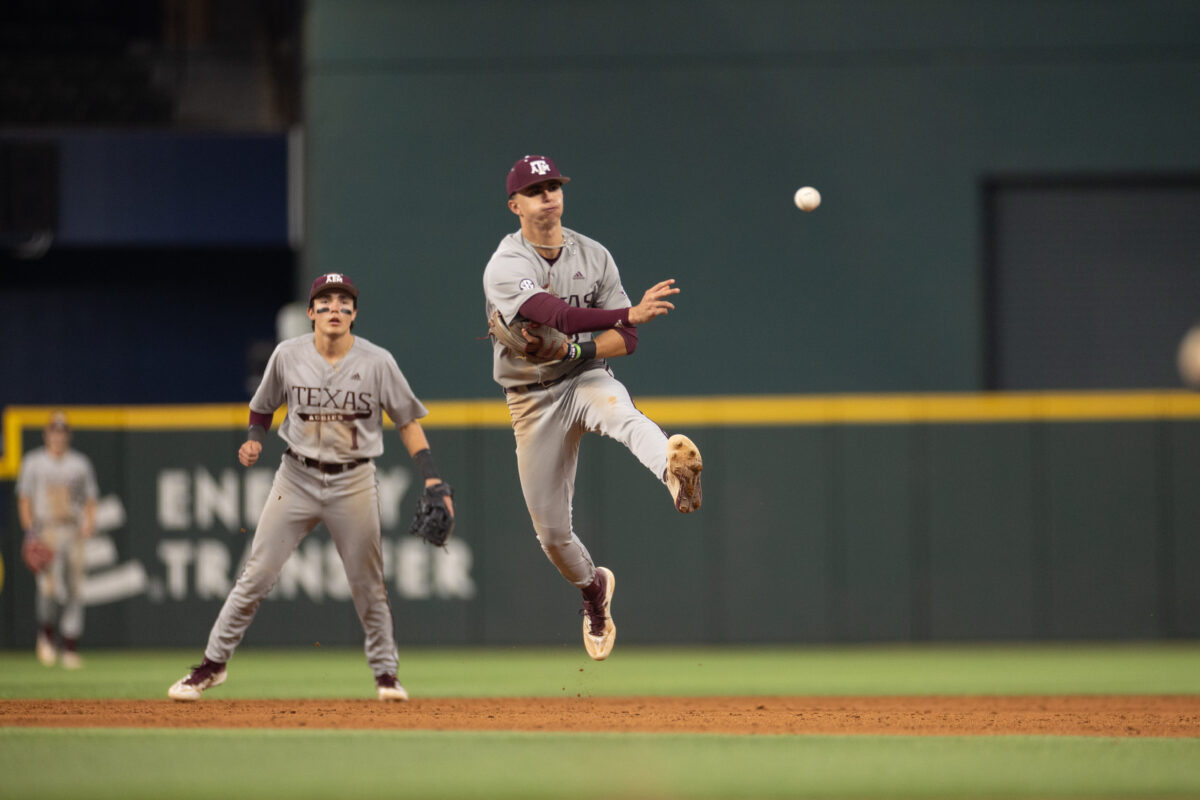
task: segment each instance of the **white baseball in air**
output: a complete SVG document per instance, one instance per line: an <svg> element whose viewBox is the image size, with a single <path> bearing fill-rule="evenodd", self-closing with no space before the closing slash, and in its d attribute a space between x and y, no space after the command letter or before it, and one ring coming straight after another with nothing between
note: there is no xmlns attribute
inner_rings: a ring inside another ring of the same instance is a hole
<svg viewBox="0 0 1200 800"><path fill-rule="evenodd" d="M795 193L794 198L795 205L801 210L806 212L810 212L816 209L821 203L821 196L818 190L810 186L800 187Z"/></svg>

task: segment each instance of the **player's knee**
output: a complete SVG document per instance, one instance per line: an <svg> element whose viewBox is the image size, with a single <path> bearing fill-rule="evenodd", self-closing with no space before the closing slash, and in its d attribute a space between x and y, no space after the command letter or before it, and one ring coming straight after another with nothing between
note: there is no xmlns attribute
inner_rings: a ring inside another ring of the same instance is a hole
<svg viewBox="0 0 1200 800"><path fill-rule="evenodd" d="M571 529L567 528L540 528L535 531L541 547L552 560L569 549L573 543L574 538Z"/></svg>

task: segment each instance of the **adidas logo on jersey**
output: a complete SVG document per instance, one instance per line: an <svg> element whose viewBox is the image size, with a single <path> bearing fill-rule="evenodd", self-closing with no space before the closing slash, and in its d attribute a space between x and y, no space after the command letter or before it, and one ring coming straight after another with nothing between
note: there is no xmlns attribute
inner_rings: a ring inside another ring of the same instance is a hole
<svg viewBox="0 0 1200 800"><path fill-rule="evenodd" d="M358 381L362 379L359 373L355 373L351 376L350 380Z"/></svg>
<svg viewBox="0 0 1200 800"><path fill-rule="evenodd" d="M573 280L583 280L585 276L583 274L581 271L577 271L573 276Z"/></svg>

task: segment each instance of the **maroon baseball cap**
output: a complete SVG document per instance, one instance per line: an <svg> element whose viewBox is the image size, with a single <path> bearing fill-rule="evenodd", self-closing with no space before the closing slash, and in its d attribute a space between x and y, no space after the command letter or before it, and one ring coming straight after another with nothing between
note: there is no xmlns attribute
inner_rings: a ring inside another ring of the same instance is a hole
<svg viewBox="0 0 1200 800"><path fill-rule="evenodd" d="M336 289L347 293L357 300L358 296L358 290L347 275L340 273L327 273L315 279L312 284L309 296L309 304L320 293Z"/></svg>
<svg viewBox="0 0 1200 800"><path fill-rule="evenodd" d="M506 184L507 194L510 198L515 193L534 184L555 179L565 184L571 179L561 174L551 158L541 155L527 155L517 161L509 171Z"/></svg>

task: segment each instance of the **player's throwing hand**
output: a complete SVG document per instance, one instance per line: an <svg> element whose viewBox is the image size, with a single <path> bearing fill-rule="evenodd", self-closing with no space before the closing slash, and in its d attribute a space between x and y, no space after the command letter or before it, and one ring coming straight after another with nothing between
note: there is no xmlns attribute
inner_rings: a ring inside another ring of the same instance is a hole
<svg viewBox="0 0 1200 800"><path fill-rule="evenodd" d="M673 287L676 279L668 279L658 283L645 292L641 301L638 305L631 308L629 312L629 321L633 324L642 324L650 321L656 317L667 314L675 308L672 303L661 298L680 293L680 289Z"/></svg>

